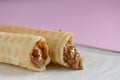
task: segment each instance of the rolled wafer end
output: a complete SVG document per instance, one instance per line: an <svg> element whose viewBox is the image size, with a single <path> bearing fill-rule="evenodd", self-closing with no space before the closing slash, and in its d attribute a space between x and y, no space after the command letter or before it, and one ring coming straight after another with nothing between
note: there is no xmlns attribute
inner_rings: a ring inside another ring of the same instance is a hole
<svg viewBox="0 0 120 80"><path fill-rule="evenodd" d="M40 36L38 36L27 34L16 34L4 32L0 32L0 62L5 63L11 64L26 68L30 70L37 71L42 71L46 69L46 65L50 62L50 59L48 55L48 47L46 43L44 38ZM34 46L37 44L42 48L44 53L46 54L44 55L43 56L45 60L44 63L40 66L38 67L32 63L30 56L31 52L33 52Z"/></svg>
<svg viewBox="0 0 120 80"><path fill-rule="evenodd" d="M57 42L59 42L57 46L56 51L57 49L59 53L60 51L60 53L54 55L55 57L54 61L53 59L54 63L57 63L67 67L70 67L77 70L83 70L84 68L84 58L80 56L80 55L77 51L77 50L74 45L73 38L74 37L72 33L68 32L64 32L62 35L62 31L60 31L61 35L61 38L57 39L60 40ZM55 52L56 54L57 52L57 51Z"/></svg>
<svg viewBox="0 0 120 80"><path fill-rule="evenodd" d="M46 43L44 38L41 38L40 40L36 42L33 48L29 54L29 58L30 62L33 67L34 68L30 70L37 71L42 71L46 70L46 67L50 61L50 58L48 54L49 49Z"/></svg>
<svg viewBox="0 0 120 80"><path fill-rule="evenodd" d="M44 71L46 69L46 65L50 62L50 58L48 54L48 47L46 43L44 42L39 41L37 42L36 43L33 49L32 48L32 52L30 54L30 59L32 63L35 67L39 68L38 72L39 71Z"/></svg>
<svg viewBox="0 0 120 80"><path fill-rule="evenodd" d="M64 60L64 50L65 44L73 45L74 41L73 43L73 38L74 38L73 34L69 32L64 32L60 31L59 34L60 35L62 36L58 36L61 38L58 39L58 43L56 45L56 50L55 48L56 52L54 52L59 54L56 54L54 55L55 57L53 61L53 62L64 66L69 67L69 66ZM58 53L58 52L59 52L60 53Z"/></svg>

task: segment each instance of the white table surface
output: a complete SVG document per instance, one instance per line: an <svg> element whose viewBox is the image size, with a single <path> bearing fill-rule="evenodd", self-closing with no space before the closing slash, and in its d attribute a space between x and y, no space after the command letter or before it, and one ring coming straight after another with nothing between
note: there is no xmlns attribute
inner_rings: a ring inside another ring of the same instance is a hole
<svg viewBox="0 0 120 80"><path fill-rule="evenodd" d="M78 50L82 56L84 56L87 60L87 62L85 64L85 70L75 70L69 69L56 65L51 65L47 66L47 70L43 72L35 72L29 71L25 69L10 65L6 64L0 63L0 80L120 80L120 55L119 53L111 52L100 50L89 48L78 46L77 45Z"/></svg>

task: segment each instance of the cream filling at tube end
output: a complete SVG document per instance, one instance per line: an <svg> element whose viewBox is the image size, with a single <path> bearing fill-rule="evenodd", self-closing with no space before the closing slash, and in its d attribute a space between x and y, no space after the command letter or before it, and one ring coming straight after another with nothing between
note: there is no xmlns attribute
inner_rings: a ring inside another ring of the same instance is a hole
<svg viewBox="0 0 120 80"><path fill-rule="evenodd" d="M46 43L42 42L42 44L39 40L35 45L31 53L30 54L30 59L33 65L37 67L42 67L42 66L47 64L49 62L45 62L50 60L47 59L49 59L48 52L48 46L47 48Z"/></svg>

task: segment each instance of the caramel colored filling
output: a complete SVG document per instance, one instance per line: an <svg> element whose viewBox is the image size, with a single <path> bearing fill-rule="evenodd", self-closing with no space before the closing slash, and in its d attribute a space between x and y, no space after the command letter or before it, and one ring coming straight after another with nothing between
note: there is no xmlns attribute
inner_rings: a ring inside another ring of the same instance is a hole
<svg viewBox="0 0 120 80"><path fill-rule="evenodd" d="M38 67L42 66L44 64L47 57L47 55L43 52L45 52L37 43L34 48L32 53L30 54L30 58L33 64Z"/></svg>
<svg viewBox="0 0 120 80"><path fill-rule="evenodd" d="M81 64L80 55L77 51L75 47L76 46L69 46L67 43L64 48L64 58L63 58L65 62L69 65L74 69L80 69L80 70L84 68L81 66Z"/></svg>

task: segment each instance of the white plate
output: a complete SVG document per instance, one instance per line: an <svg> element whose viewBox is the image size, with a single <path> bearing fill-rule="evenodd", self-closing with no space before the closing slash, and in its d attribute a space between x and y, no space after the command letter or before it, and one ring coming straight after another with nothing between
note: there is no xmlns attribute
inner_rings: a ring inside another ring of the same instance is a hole
<svg viewBox="0 0 120 80"><path fill-rule="evenodd" d="M118 53L109 52L105 51L99 50L88 48L77 46L78 50L82 56L84 56L87 60L86 64L84 65L86 66L85 70L73 70L69 69L56 65L52 66L50 65L48 66L46 71L42 72L35 72L29 71L25 69L14 66L1 63L0 64L0 80L120 80L120 54Z"/></svg>

